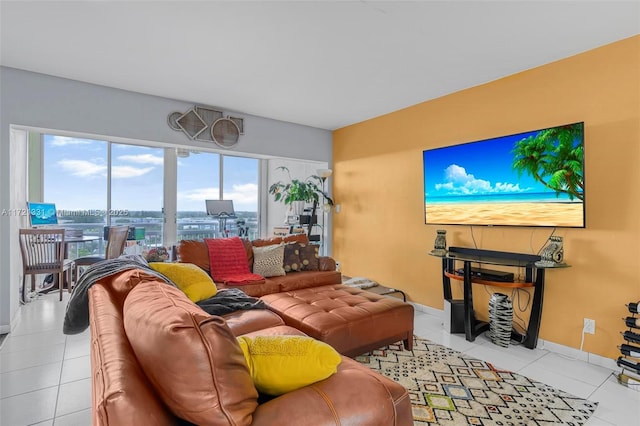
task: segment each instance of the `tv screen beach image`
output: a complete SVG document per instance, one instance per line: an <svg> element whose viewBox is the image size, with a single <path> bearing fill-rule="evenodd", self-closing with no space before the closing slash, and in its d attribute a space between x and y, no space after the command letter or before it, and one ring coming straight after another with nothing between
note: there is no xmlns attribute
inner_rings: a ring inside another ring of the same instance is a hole
<svg viewBox="0 0 640 426"><path fill-rule="evenodd" d="M490 225L584 227L584 123L576 123L464 144L423 151L425 202L425 224Z"/></svg>

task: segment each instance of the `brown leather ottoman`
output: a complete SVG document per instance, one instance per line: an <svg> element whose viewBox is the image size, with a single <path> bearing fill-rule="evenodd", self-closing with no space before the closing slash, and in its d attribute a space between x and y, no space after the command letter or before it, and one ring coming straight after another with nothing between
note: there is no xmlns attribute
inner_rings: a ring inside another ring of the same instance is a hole
<svg viewBox="0 0 640 426"><path fill-rule="evenodd" d="M413 342L413 330L414 310L412 305L395 299L339 284L335 284L267 295L262 297L269 307L281 317L286 324L330 345L343 355L353 357L388 344L402 340L406 349L411 350Z"/></svg>

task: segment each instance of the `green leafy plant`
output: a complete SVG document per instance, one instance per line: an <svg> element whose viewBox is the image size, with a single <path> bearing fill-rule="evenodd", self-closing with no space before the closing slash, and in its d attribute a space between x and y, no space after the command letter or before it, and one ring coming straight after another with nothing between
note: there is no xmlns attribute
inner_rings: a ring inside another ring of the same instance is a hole
<svg viewBox="0 0 640 426"><path fill-rule="evenodd" d="M566 193L572 201L575 198L583 201L584 187L582 163L583 151L582 135L583 131L581 123L541 131L534 136L530 136L517 142L513 151L514 155L513 167L520 175L527 173L539 182L557 193L555 194Z"/></svg>
<svg viewBox="0 0 640 426"><path fill-rule="evenodd" d="M334 204L332 199L323 189L323 179L316 175L312 175L303 180L296 179L292 179L289 169L283 166L277 168L286 172L289 178L288 182L279 181L272 184L269 189L269 193L273 195L276 202L282 202L286 205L290 205L296 201L302 201L310 203L320 204L321 199L330 205Z"/></svg>

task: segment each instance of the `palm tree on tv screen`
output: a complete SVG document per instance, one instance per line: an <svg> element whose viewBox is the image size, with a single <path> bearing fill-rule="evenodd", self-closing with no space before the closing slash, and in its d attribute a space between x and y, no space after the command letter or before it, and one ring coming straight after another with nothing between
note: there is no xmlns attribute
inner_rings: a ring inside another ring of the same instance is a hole
<svg viewBox="0 0 640 426"><path fill-rule="evenodd" d="M519 175L526 172L545 186L555 191L557 196L561 193L566 193L572 201L575 198L583 200L584 181L583 176L583 123L574 124L546 129L525 138L517 142L513 151L514 156L513 169L517 171Z"/></svg>

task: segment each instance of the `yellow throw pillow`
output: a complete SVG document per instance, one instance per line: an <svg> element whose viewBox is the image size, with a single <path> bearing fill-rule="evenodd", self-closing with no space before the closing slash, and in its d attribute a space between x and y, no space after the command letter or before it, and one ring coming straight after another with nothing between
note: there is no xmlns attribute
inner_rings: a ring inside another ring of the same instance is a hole
<svg viewBox="0 0 640 426"><path fill-rule="evenodd" d="M270 395L281 395L325 379L335 373L342 357L329 345L306 336L259 336L251 338L242 336L237 339L243 352L256 388L262 393Z"/></svg>
<svg viewBox="0 0 640 426"><path fill-rule="evenodd" d="M178 288L184 292L191 301L198 302L212 297L217 294L217 287L209 275L199 267L193 264L187 263L150 262L148 266L170 279Z"/></svg>

